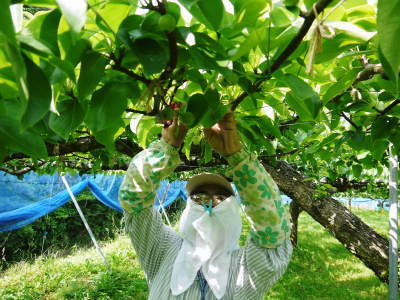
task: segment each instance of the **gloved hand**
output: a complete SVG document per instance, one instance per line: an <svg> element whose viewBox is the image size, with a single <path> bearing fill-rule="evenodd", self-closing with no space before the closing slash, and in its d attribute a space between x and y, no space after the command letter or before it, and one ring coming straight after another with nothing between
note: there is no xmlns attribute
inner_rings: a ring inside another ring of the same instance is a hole
<svg viewBox="0 0 400 300"><path fill-rule="evenodd" d="M228 112L219 122L209 129L204 129L205 134L208 141L211 146L215 151L224 156L228 156L240 151L242 147L239 136L237 130L233 112Z"/></svg>
<svg viewBox="0 0 400 300"><path fill-rule="evenodd" d="M185 137L187 132L187 128L185 124L178 121L178 115L176 114L173 121L172 122L170 121L166 123L164 123L164 127L161 134L163 140L167 143L174 147L179 148L181 145Z"/></svg>

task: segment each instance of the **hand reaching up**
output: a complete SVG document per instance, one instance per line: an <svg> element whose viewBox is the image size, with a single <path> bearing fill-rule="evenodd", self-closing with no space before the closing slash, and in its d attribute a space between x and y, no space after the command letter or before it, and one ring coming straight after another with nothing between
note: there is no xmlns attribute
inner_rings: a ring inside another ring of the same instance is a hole
<svg viewBox="0 0 400 300"><path fill-rule="evenodd" d="M237 130L233 112L228 112L219 122L209 129L204 129L205 134L208 141L211 146L215 151L224 156L228 156L240 151L242 147L241 145L239 136Z"/></svg>
<svg viewBox="0 0 400 300"><path fill-rule="evenodd" d="M176 113L174 120L170 123L165 123L161 135L163 140L172 146L178 148L180 147L185 137L187 132L187 128L185 124L181 122L178 121L178 116Z"/></svg>

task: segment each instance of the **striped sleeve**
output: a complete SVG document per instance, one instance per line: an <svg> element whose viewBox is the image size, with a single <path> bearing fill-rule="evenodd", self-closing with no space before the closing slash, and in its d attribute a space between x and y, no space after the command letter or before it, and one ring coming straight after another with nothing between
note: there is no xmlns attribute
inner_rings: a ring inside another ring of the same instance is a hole
<svg viewBox="0 0 400 300"><path fill-rule="evenodd" d="M245 246L241 251L235 285L235 299L262 299L267 291L272 287L274 283L282 277L290 261L293 249L290 240L284 240L282 244L275 248L263 248L256 244L249 237Z"/></svg>
<svg viewBox="0 0 400 300"><path fill-rule="evenodd" d="M160 266L166 255L168 250L173 245L180 239L175 231L163 223L160 213L154 207L145 209L138 213L134 214L129 214L125 213L125 228L134 248L140 264L146 276L149 286L153 285L153 280L159 270Z"/></svg>

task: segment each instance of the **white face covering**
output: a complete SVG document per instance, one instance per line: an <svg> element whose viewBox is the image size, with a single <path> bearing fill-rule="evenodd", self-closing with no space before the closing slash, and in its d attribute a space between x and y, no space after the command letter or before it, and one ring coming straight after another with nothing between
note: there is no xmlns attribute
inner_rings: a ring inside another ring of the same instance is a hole
<svg viewBox="0 0 400 300"><path fill-rule="evenodd" d="M231 196L212 209L211 215L200 205L194 202L189 198L185 209L182 214L180 221L180 231L184 239L183 243L174 263L171 279L171 290L173 295L178 295L184 292L191 286L195 279L200 268L209 286L217 299L222 298L226 290L229 273L230 262L232 251L239 248L238 242L240 237L242 226L240 212L240 206L235 197Z"/></svg>

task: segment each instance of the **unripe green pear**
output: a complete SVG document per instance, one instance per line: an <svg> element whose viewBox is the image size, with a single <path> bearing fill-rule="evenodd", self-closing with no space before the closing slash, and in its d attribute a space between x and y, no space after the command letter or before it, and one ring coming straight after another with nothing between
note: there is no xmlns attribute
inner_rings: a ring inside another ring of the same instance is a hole
<svg viewBox="0 0 400 300"><path fill-rule="evenodd" d="M158 23L161 30L165 31L170 32L174 30L176 26L176 21L174 17L168 14L167 14L160 17Z"/></svg>

